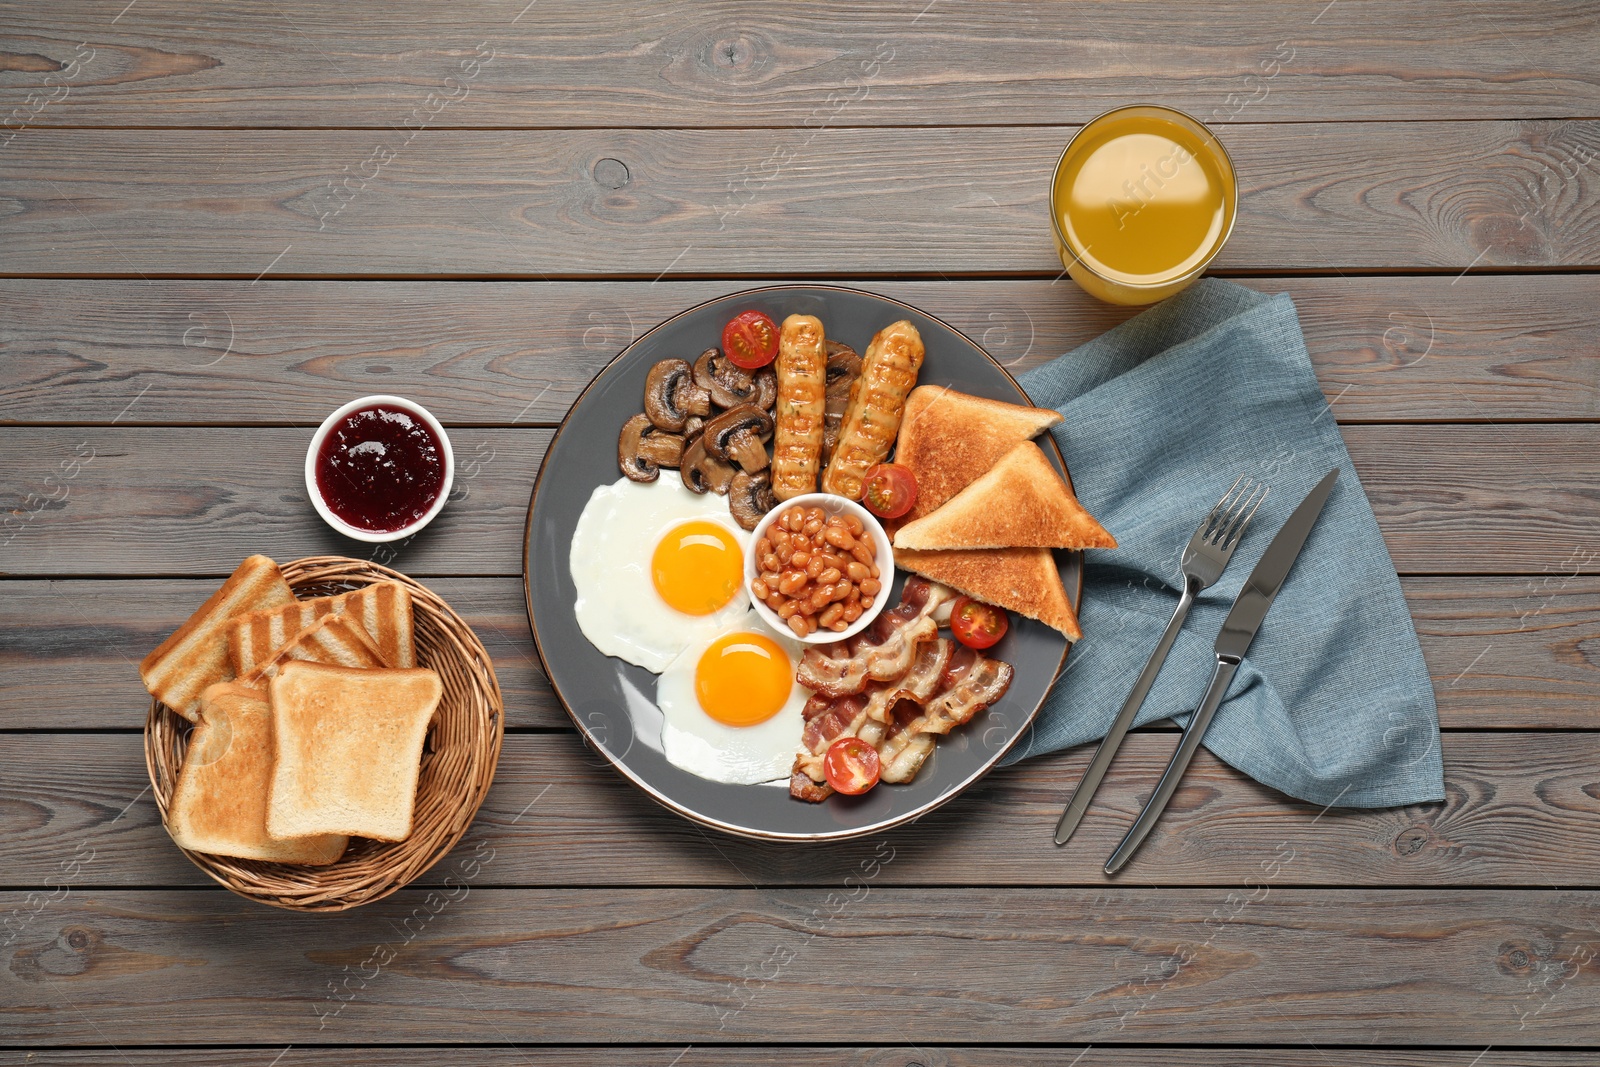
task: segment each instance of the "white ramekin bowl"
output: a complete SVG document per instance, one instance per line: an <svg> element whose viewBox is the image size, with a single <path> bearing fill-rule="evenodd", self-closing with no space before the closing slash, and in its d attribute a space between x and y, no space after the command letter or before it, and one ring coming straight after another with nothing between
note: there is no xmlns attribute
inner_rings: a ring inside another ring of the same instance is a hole
<svg viewBox="0 0 1600 1067"><path fill-rule="evenodd" d="M361 397L338 408L325 419L312 437L306 456L304 476L308 494L315 509L325 522L338 533L356 540L373 543L390 542L410 537L425 528L444 508L453 486L454 464L451 442L442 425L427 409L414 402L398 396L381 394ZM402 410L423 422L440 441L444 459L444 475L439 494L427 512L411 524L393 531L374 531L357 528L338 517L327 504L317 483L316 474L317 461L324 441L335 426L351 413L373 406L383 406Z"/></svg>
<svg viewBox="0 0 1600 1067"><path fill-rule="evenodd" d="M760 573L757 548L762 538L779 516L793 506L806 508L819 507L829 516L848 515L858 518L873 540L875 547L875 564L879 570L881 589L873 605L843 632L821 629L803 638L796 637L793 630L768 606L751 595L752 606L764 623L783 636L809 644L828 644L845 639L864 630L882 611L890 598L890 590L894 577L892 545L879 520L858 503L843 497L826 493L811 493L782 501L757 524L745 554L745 587L747 592Z"/></svg>

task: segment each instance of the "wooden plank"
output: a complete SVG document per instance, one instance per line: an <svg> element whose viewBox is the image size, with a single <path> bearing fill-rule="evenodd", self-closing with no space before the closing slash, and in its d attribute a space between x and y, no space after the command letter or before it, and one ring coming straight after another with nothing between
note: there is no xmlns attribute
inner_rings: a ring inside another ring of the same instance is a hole
<svg viewBox="0 0 1600 1067"><path fill-rule="evenodd" d="M1061 273L1048 225L1048 178L1070 127L701 131L379 131L29 130L9 146L0 188L7 275L229 275L240 277L443 275L542 277L615 273L649 280L666 275L788 275ZM1224 137L1241 173L1240 222L1216 265L1223 271L1463 270L1600 266L1600 120L1511 122L1248 124L1230 128Z"/></svg>
<svg viewBox="0 0 1600 1067"><path fill-rule="evenodd" d="M1429 890L1219 892L1214 890L895 889L873 885L878 859L847 890L727 889L502 890L474 887L469 864L448 891L406 892L351 912L306 919L216 891L93 891L46 903L13 946L0 982L0 1024L11 1041L71 1044L226 1043L500 1042L521 1044L833 1041L1040 1042L1227 1044L1258 1040L1264 1031L1301 1044L1444 1044L1476 1051L1514 1034L1521 1047L1587 1046L1596 1026L1594 892ZM22 905L23 894L5 893L0 911Z"/></svg>
<svg viewBox="0 0 1600 1067"><path fill-rule="evenodd" d="M869 840L806 848L733 838L703 829L654 804L568 733L510 735L486 806L456 854L488 850L496 856L477 884L523 886L717 885L839 885L881 847L897 856L880 880L886 885L1107 885L1101 868L1162 774L1176 741L1172 732L1132 734L1069 847L1055 847L1050 832L1092 753L1088 746L997 771L970 793L915 824ZM1291 800L1200 753L1159 826L1117 884L1184 886L1593 886L1600 877L1600 845L1594 832L1600 803L1600 733L1473 732L1443 736L1448 799L1442 804L1387 810L1335 809ZM11 735L0 754L0 849L7 858L2 880L11 887L207 885L209 881L171 845L149 797L139 735ZM451 868L449 861L421 879L439 885Z"/></svg>
<svg viewBox="0 0 1600 1067"><path fill-rule="evenodd" d="M136 665L214 591L218 583L210 579L161 579L149 580L16 581L5 584L0 600L0 673L7 679L0 691L0 729L141 729L147 707ZM571 722L551 691L533 647L520 578L449 578L429 580L478 635L493 661L506 706L508 727L569 727Z"/></svg>
<svg viewBox="0 0 1600 1067"><path fill-rule="evenodd" d="M535 283L26 280L0 280L0 355L0 422L243 423L319 422L336 397L374 390L417 396L451 426L554 422L563 416L580 389L616 352L665 318L738 287L724 281ZM1252 278L1245 283L1264 292L1288 291L1296 302L1314 367L1340 421L1455 421L1600 417L1600 328L1591 312L1600 294L1600 275L1468 276L1457 281L1438 277ZM1099 303L1071 284L1045 281L875 281L862 287L911 303L951 323L1017 372L1038 365L1127 319L1138 310ZM148 387L143 401L124 413L130 399Z"/></svg>
<svg viewBox="0 0 1600 1067"><path fill-rule="evenodd" d="M252 551L283 559L322 553L367 555L369 549L336 536L306 503L302 471L311 424L291 428L11 428L4 433L7 482L0 486L0 576L225 575ZM1343 432L1400 573L1600 573L1600 428L1592 423L1519 425L1351 425ZM543 429L460 429L452 437L459 465L455 500L427 530L400 549L380 545L374 557L419 576L520 574L524 523L532 482L551 432Z"/></svg>
<svg viewBox="0 0 1600 1067"><path fill-rule="evenodd" d="M418 0L389 4L383 13L332 11L309 0L290 0L270 8L194 12L146 4L117 19L55 9L23 10L8 18L0 112L40 125L398 126L420 108L417 120L469 126L879 125L1081 121L1133 99L1182 106L1211 121L1264 120L1591 116L1600 111L1592 58L1600 48L1600 34L1583 3L1456 5L1440 0L1414 5L1373 33L1376 14L1362 4L1223 2L1205 7L1116 5L1100 10L1041 3L928 8L923 0L860 7L842 3L780 3L737 12L681 3L639 9L623 3L542 2L534 9L443 10ZM494 57L475 68L461 66L476 54Z"/></svg>
<svg viewBox="0 0 1600 1067"><path fill-rule="evenodd" d="M997 1047L827 1047L799 1046L677 1047L608 1045L601 1048L564 1047L558 1048L308 1048L297 1046L282 1067L560 1067L613 1067L620 1063L645 1067L746 1067L750 1063L781 1064L785 1067L1035 1067L1046 1059L1073 1067L1144 1067L1151 1061L1150 1049L1070 1046L1009 1048ZM1461 1050L1309 1048L1202 1048L1162 1046L1158 1055L1164 1067L1467 1067ZM262 1049L144 1050L122 1045L115 1049L0 1053L0 1067L262 1067ZM1593 1067L1588 1053L1490 1050L1470 1067Z"/></svg>
<svg viewBox="0 0 1600 1067"><path fill-rule="evenodd" d="M1589 649L1600 634L1600 579L1575 575L1570 567L1531 577L1407 578L1401 581L1436 688L1441 722L1445 728L1593 728L1598 679ZM15 580L5 583L0 608L0 729L126 729L141 726L143 711L135 665L216 588L214 579L147 579ZM547 686L532 649L520 578L445 578L453 606L480 636L496 665L510 728L570 726L570 721Z"/></svg>

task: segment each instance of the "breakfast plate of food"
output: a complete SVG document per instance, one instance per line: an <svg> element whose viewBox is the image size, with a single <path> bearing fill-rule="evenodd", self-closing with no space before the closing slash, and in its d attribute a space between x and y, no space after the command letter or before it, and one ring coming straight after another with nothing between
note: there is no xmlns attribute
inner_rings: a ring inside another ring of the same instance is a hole
<svg viewBox="0 0 1600 1067"><path fill-rule="evenodd" d="M553 439L532 490L524 547L525 598L536 646L556 694L590 745L657 803L724 832L765 839L818 840L861 836L913 819L949 801L984 775L1025 735L1079 633L1076 612L1085 549L1115 547L1114 538L1076 501L1062 456L1047 432L1062 416L1033 406L1006 369L960 332L911 306L870 293L833 286L785 286L736 293L688 309L654 328L622 352L579 396Z"/></svg>

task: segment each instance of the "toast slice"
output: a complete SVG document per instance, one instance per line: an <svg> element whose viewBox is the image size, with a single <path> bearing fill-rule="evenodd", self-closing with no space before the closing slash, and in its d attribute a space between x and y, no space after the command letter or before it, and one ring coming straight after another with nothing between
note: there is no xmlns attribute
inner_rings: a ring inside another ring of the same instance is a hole
<svg viewBox="0 0 1600 1067"><path fill-rule="evenodd" d="M272 714L265 693L236 681L211 685L201 696L200 722L192 735L167 814L167 827L175 843L187 850L245 859L324 866L339 859L348 843L344 835L317 835L280 839L269 835L265 824L273 756Z"/></svg>
<svg viewBox="0 0 1600 1067"><path fill-rule="evenodd" d="M1053 410L1006 403L970 396L942 386L920 386L907 397L894 460L910 468L917 480L918 497L904 521L909 522L928 515L986 472L1016 446L1061 421L1062 416Z"/></svg>
<svg viewBox="0 0 1600 1067"><path fill-rule="evenodd" d="M914 572L981 601L1011 610L1055 628L1073 642L1082 639L1077 617L1062 584L1051 548L1022 547L1016 548L941 551L895 550L894 565Z"/></svg>
<svg viewBox="0 0 1600 1067"><path fill-rule="evenodd" d="M1017 445L990 469L933 512L900 528L893 538L894 548L937 550L1018 547L1089 548L1116 548L1116 541L1080 503L1037 444L1030 440Z"/></svg>
<svg viewBox="0 0 1600 1067"><path fill-rule="evenodd" d="M268 832L278 837L341 834L391 841L402 841L411 833L424 739L444 690L438 675L429 669L359 669L289 660L269 685L276 744L267 820Z"/></svg>
<svg viewBox="0 0 1600 1067"><path fill-rule="evenodd" d="M344 614L331 614L323 616L295 636L271 658L239 677L241 683L263 689L284 663L293 660L369 669L389 667L363 627Z"/></svg>
<svg viewBox="0 0 1600 1067"><path fill-rule="evenodd" d="M229 625L227 636L229 656L237 676L246 676L273 658L299 633L325 615L346 614L360 623L388 667L407 668L416 666L411 589L400 582L385 581L343 594L294 602L270 611L249 612Z"/></svg>
<svg viewBox="0 0 1600 1067"><path fill-rule="evenodd" d="M191 617L142 661L138 671L149 693L191 722L197 722L201 694L210 686L236 677L229 663L227 625L235 616L256 610L275 609L295 602L293 593L273 559L255 554L244 560L235 572Z"/></svg>

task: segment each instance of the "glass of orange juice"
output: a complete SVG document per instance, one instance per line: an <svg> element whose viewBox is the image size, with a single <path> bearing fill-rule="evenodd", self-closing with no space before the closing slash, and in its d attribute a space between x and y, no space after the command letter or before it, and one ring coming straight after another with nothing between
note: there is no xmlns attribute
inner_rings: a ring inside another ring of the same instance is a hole
<svg viewBox="0 0 1600 1067"><path fill-rule="evenodd" d="M1056 167L1050 195L1054 234L1062 264L1083 289L1106 302L1133 305L1150 304L1178 292L1198 278L1226 241L1236 220L1237 186L1233 163L1222 145L1202 123L1174 109L1151 104L1117 108L1090 121L1069 141Z"/></svg>

